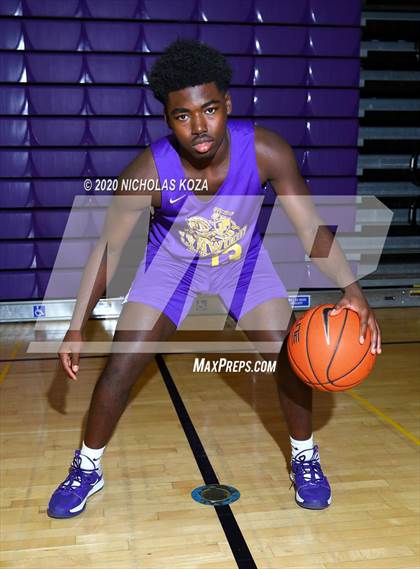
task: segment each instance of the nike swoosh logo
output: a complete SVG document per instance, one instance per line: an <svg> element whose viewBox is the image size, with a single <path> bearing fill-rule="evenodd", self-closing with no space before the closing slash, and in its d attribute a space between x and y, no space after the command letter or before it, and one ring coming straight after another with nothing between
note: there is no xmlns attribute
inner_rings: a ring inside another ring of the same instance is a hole
<svg viewBox="0 0 420 569"><path fill-rule="evenodd" d="M185 198L186 196L187 195L182 195L184 196L181 196L177 198L173 199L174 198L170 198L170 204L173 204L180 200Z"/></svg>
<svg viewBox="0 0 420 569"><path fill-rule="evenodd" d="M327 344L328 345L330 345L329 324L329 314L331 310L331 308L324 308L322 314L323 318L323 322L324 332Z"/></svg>

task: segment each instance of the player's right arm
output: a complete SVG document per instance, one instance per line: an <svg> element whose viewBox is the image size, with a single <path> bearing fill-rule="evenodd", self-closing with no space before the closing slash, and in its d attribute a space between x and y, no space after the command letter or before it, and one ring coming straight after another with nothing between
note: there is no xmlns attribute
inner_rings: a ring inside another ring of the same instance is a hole
<svg viewBox="0 0 420 569"><path fill-rule="evenodd" d="M269 180L279 198L282 206L288 217L293 224L306 252L322 272L335 282L343 290L343 296L336 304L330 314L334 316L345 308L352 309L358 313L360 320L360 342L364 342L368 326L371 332L371 353L381 353L381 332L373 311L370 306L338 242L324 221L319 215L311 198L310 193L298 168L292 147L276 133L260 127L256 127L255 134L257 157L261 174L261 181Z"/></svg>
<svg viewBox="0 0 420 569"><path fill-rule="evenodd" d="M157 179L157 172L151 152L148 148L132 161L119 176L118 188L108 209L102 233L96 245L91 254L84 271L70 325L59 351L59 356L63 367L69 378L76 380L79 367L79 360L81 348L83 341L83 332L90 315L115 273L124 247L143 210L149 206L160 207L160 192L127 192L122 187L122 181L130 179L147 178Z"/></svg>

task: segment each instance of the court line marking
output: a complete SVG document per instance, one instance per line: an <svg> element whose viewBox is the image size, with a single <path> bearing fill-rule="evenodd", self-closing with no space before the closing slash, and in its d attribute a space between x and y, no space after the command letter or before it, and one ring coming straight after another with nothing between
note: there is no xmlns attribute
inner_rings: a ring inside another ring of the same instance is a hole
<svg viewBox="0 0 420 569"><path fill-rule="evenodd" d="M383 420L393 427L411 441L418 446L420 446L420 440L416 436L390 417L389 417L379 409L358 393L354 391L349 391L348 394L365 408L378 416Z"/></svg>
<svg viewBox="0 0 420 569"><path fill-rule="evenodd" d="M219 481L186 408L162 354L157 354L155 358L158 368L165 384L181 425L205 484L219 484ZM212 506L218 517L234 558L237 564L238 569L258 569L234 515L229 505L223 506Z"/></svg>
<svg viewBox="0 0 420 569"><path fill-rule="evenodd" d="M4 366L0 373L0 386L5 379L8 373L10 368L18 353L21 346L21 342L20 341L16 341L9 356L9 361Z"/></svg>
<svg viewBox="0 0 420 569"><path fill-rule="evenodd" d="M14 363L34 361L59 361L58 355L50 357L37 357L39 358L34 357L7 359L0 359L0 363L5 363L10 362ZM102 358L107 357L107 354L103 354L101 355L81 355L79 359L85 359Z"/></svg>

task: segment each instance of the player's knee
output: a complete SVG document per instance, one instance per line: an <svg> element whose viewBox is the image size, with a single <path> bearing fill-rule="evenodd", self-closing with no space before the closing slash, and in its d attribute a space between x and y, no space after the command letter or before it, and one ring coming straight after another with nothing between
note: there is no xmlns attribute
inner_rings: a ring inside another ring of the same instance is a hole
<svg viewBox="0 0 420 569"><path fill-rule="evenodd" d="M142 372L153 356L148 354L111 354L103 371L98 379L98 383L112 389L116 392L123 392L130 391Z"/></svg>

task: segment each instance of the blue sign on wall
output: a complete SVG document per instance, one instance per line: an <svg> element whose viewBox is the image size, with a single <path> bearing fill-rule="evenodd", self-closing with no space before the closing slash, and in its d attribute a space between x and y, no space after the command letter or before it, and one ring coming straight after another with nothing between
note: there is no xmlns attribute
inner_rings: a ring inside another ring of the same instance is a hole
<svg viewBox="0 0 420 569"><path fill-rule="evenodd" d="M44 305L33 305L33 317L36 318L45 318L46 316L46 306Z"/></svg>
<svg viewBox="0 0 420 569"><path fill-rule="evenodd" d="M293 308L309 308L311 304L311 296L309 295L304 294L300 295L296 295L288 295L289 302Z"/></svg>

